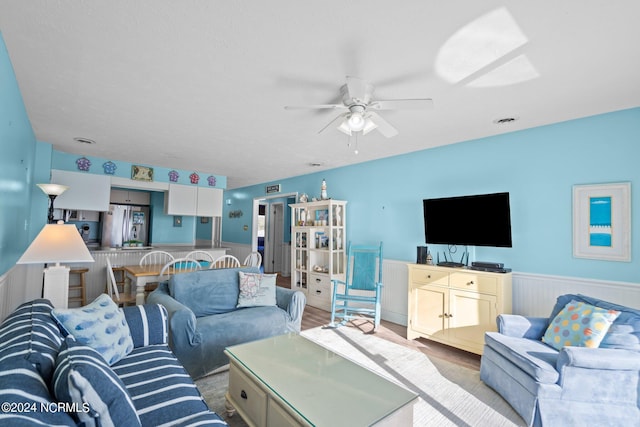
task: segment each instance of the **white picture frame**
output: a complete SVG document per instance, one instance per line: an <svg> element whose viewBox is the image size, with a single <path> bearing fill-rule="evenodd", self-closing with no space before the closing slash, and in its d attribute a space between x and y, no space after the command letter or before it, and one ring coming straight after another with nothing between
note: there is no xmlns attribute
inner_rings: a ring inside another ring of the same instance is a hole
<svg viewBox="0 0 640 427"><path fill-rule="evenodd" d="M574 185L573 190L573 257L581 258L627 262L631 262L631 182L621 182L619 183Z"/></svg>

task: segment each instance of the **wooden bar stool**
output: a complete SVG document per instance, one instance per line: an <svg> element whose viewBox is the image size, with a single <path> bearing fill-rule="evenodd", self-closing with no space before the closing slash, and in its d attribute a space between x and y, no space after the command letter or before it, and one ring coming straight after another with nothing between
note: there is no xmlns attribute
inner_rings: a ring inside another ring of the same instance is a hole
<svg viewBox="0 0 640 427"><path fill-rule="evenodd" d="M69 272L70 277L69 294L68 303L80 303L80 307L86 305L86 289L85 273L90 270L87 268L72 268ZM78 278L75 284L72 284L71 276L77 274ZM73 291L74 295L75 296L71 296Z"/></svg>

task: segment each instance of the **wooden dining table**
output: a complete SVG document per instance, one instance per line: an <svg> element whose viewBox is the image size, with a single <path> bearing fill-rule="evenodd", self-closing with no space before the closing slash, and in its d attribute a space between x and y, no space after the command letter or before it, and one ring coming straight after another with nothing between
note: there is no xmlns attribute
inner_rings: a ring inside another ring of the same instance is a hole
<svg viewBox="0 0 640 427"><path fill-rule="evenodd" d="M161 276L160 273L165 264L150 264L141 266L136 264L137 265L124 265L123 267L125 275L125 279L130 285L131 292L136 294L136 305L144 304L145 298L144 292L146 284L164 280L168 280L171 275L191 271L183 269L171 267L165 272L164 276Z"/></svg>
<svg viewBox="0 0 640 427"><path fill-rule="evenodd" d="M137 265L127 265L123 266L126 281L129 281L131 292L136 294L136 304L139 305L144 304L145 298L144 291L145 285L149 283L158 282L161 278L160 273L165 264L150 264L141 266L136 264ZM164 275L168 279L169 275Z"/></svg>

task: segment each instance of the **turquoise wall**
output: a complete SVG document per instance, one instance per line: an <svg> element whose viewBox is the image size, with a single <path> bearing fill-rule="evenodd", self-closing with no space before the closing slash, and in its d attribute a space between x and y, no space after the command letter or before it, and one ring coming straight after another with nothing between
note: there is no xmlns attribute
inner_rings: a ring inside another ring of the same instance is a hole
<svg viewBox="0 0 640 427"><path fill-rule="evenodd" d="M2 151L0 158L0 275L6 273L15 263L46 222L47 212L47 198L34 183L49 182L49 169L51 150L50 145L37 143L29 120L2 35L0 33L0 144Z"/></svg>
<svg viewBox="0 0 640 427"><path fill-rule="evenodd" d="M638 255L640 204L640 169L637 165L640 154L640 107L441 147L253 186L225 191L225 200L230 199L233 204L224 206L223 241L250 244L252 202L254 197L264 197L265 185L280 183L283 193L297 192L319 197L321 179L326 178L330 197L347 201L348 239L368 243L385 241L385 258L415 263L417 245L425 245L421 202L425 198L453 196L510 191L513 243L513 248L470 248L470 260L503 262L514 271L631 282L640 282L640 259ZM620 262L578 259L572 257L572 186L576 184L604 183L628 181L632 183L632 262ZM434 258L448 248L434 245L430 250ZM239 218L228 218L229 210L242 210L245 214ZM360 151L366 150L366 137L361 144ZM463 248L458 248L455 259L459 259Z"/></svg>

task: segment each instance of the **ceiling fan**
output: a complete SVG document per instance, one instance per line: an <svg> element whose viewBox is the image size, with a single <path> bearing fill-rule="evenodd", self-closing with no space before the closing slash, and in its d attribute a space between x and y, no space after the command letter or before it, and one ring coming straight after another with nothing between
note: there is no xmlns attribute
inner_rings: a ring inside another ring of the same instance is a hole
<svg viewBox="0 0 640 427"><path fill-rule="evenodd" d="M379 115L376 111L383 110L416 109L428 109L433 107L433 99L408 99L378 100L373 98L373 85L362 79L355 77L347 76L345 85L341 86L342 104L328 104L301 106L285 106L286 110L297 109L328 109L347 110L335 118L318 132L319 134L334 124L339 123L336 129L350 136L354 133L361 132L365 135L375 129L388 138L392 137L398 134L397 130Z"/></svg>

